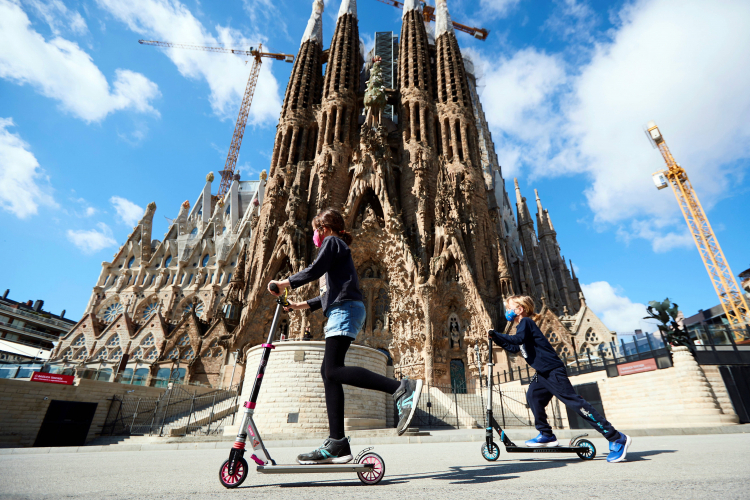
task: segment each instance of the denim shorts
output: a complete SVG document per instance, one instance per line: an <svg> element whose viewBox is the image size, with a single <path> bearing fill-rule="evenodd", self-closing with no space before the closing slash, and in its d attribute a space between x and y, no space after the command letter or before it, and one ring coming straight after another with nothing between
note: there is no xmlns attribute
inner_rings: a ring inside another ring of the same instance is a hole
<svg viewBox="0 0 750 500"><path fill-rule="evenodd" d="M342 335L356 339L357 335L364 326L366 315L366 310L362 301L347 301L331 306L327 315L328 320L324 330L325 338Z"/></svg>

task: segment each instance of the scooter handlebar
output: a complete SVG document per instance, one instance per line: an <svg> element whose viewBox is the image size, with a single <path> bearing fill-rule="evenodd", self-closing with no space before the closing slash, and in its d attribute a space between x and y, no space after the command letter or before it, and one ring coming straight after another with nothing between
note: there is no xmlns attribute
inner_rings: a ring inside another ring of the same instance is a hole
<svg viewBox="0 0 750 500"><path fill-rule="evenodd" d="M269 286L269 290L270 290L275 293L279 293L279 289L276 283L270 283Z"/></svg>

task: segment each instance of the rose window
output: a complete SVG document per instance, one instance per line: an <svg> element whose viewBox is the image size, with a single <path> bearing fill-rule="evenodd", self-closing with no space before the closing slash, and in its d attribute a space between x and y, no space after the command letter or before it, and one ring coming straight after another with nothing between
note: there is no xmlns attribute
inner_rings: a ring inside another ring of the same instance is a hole
<svg viewBox="0 0 750 500"><path fill-rule="evenodd" d="M142 318L144 320L148 319L151 315L155 313L158 307L158 303L156 302L151 302L144 308Z"/></svg>
<svg viewBox="0 0 750 500"><path fill-rule="evenodd" d="M192 311L195 306L195 312L197 316L201 316L202 315L204 310L204 306L202 302L198 302L197 307L195 304L191 303L185 306L184 310L183 308L183 313L188 313Z"/></svg>
<svg viewBox="0 0 750 500"><path fill-rule="evenodd" d="M124 308L122 304L118 303L114 303L106 307L103 314L103 318L105 322L110 323L118 316L124 312Z"/></svg>

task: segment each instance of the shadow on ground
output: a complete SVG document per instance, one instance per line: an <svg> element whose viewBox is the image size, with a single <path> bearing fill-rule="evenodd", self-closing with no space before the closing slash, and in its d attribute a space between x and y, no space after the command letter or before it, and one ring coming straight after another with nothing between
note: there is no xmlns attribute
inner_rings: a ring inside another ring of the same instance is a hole
<svg viewBox="0 0 750 500"><path fill-rule="evenodd" d="M560 459L538 459L528 458L511 461L499 461L487 465L450 467L447 471L432 473L400 474L391 476L383 479L379 485L391 485L407 483L412 480L432 479L446 481L450 484L473 485L519 478L521 473L565 467L580 463L585 466L580 458ZM249 485L245 488L266 487L297 488L301 487L364 486L357 478L350 480L319 480L307 482L281 483L254 486ZM648 461L649 457L665 453L673 453L677 450L651 450L629 453L625 465L629 462ZM607 460L603 454L594 460Z"/></svg>

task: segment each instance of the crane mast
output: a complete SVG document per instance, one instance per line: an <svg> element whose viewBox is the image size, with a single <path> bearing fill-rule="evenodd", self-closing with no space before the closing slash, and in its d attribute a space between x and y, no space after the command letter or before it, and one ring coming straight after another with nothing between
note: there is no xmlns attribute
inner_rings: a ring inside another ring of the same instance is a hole
<svg viewBox="0 0 750 500"><path fill-rule="evenodd" d="M719 243L686 172L675 160L656 124L652 121L647 124L647 136L660 151L667 165L667 169L656 172L652 176L657 188L662 189L671 186L695 243L697 247L730 325L737 326L750 323L750 309L725 257Z"/></svg>
<svg viewBox="0 0 750 500"><path fill-rule="evenodd" d="M212 47L157 41L138 40L140 44L163 47L228 53L253 57L253 63L239 112L224 169L220 171L221 179L218 196L223 197L228 191L232 181L242 142L251 105L258 79L262 63L262 58L270 58L290 62L294 62L294 56L289 54L273 53L263 53L261 43L256 50L253 46L248 50L219 47Z"/></svg>

